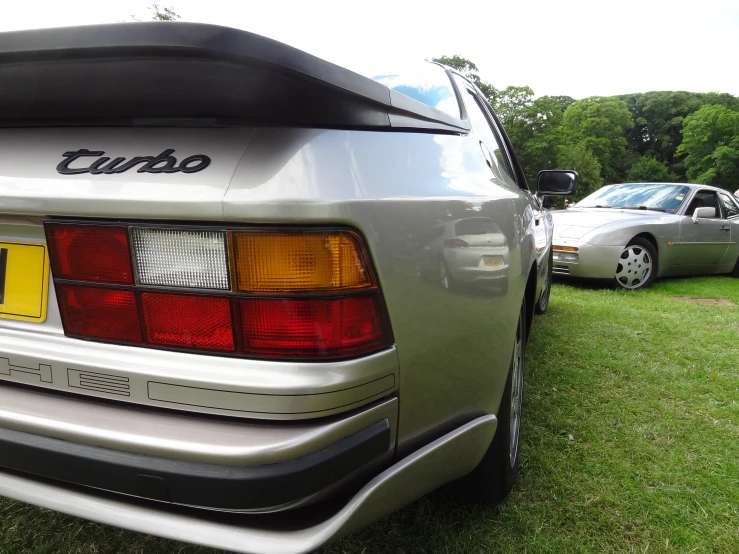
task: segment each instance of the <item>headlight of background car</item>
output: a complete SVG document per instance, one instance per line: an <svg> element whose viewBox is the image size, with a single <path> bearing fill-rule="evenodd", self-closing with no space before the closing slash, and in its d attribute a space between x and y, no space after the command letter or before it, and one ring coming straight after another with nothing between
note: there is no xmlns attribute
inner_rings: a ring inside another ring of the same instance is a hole
<svg viewBox="0 0 739 554"><path fill-rule="evenodd" d="M578 248L576 247L562 246L553 246L553 261L557 262L568 263L578 263L579 259Z"/></svg>

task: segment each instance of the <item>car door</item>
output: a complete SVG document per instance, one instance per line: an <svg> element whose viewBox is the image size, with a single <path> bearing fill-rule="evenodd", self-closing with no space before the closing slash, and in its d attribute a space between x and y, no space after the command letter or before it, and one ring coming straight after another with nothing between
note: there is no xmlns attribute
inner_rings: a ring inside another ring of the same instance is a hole
<svg viewBox="0 0 739 554"><path fill-rule="evenodd" d="M715 190L705 189L700 189L693 196L680 223L680 232L679 243L674 245L677 250L675 264L682 267L686 273L711 273L717 270L727 251L730 241L730 223L725 219L718 195ZM698 219L696 223L692 217L695 210L700 207L713 207L716 211L715 217Z"/></svg>
<svg viewBox="0 0 739 554"><path fill-rule="evenodd" d="M733 268L739 259L739 200L728 193L720 191L719 194L727 224L729 237L729 246L720 265L727 267L729 271Z"/></svg>

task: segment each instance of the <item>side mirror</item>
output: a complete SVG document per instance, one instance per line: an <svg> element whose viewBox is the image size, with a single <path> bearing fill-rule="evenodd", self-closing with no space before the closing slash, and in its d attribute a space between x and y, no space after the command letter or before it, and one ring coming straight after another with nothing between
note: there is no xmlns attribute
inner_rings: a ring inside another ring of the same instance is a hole
<svg viewBox="0 0 739 554"><path fill-rule="evenodd" d="M573 170L543 170L538 173L537 182L537 194L542 195L546 195L559 196L572 194L577 188L579 181L579 176L577 172Z"/></svg>
<svg viewBox="0 0 739 554"><path fill-rule="evenodd" d="M711 218L715 218L716 214L716 209L713 207L699 207L694 210L692 218L694 223L698 223L698 219Z"/></svg>

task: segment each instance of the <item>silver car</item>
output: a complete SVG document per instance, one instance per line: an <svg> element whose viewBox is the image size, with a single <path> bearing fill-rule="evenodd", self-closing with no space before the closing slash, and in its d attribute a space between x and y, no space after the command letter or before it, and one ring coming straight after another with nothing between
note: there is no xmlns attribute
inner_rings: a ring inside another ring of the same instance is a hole
<svg viewBox="0 0 739 554"><path fill-rule="evenodd" d="M626 289L647 288L657 277L708 274L730 274L739 277L739 201L728 192L711 186L692 184L642 184L606 185L567 210L553 213L554 225L554 274L559 276L604 279Z"/></svg>
<svg viewBox="0 0 739 554"><path fill-rule="evenodd" d="M551 266L551 216L528 186L497 118L472 82L439 64L425 64L412 74L366 78L274 41L233 29L186 23L133 23L0 34L0 199L0 495L131 530L241 552L304 553L370 523L440 486L466 476L459 486L478 499L497 503L510 491L517 471L525 350L534 312L547 309ZM481 276L505 273L506 291L500 295L450 290L416 279L416 261L429 229L452 228L474 253L471 265L446 256L459 279L463 267L477 268ZM542 173L537 187L542 194L571 194L577 179L572 171Z"/></svg>

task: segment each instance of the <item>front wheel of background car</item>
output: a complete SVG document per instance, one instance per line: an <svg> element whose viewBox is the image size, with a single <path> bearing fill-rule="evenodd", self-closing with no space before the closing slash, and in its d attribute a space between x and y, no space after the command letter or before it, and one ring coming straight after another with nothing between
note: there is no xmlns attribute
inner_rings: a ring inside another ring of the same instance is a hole
<svg viewBox="0 0 739 554"><path fill-rule="evenodd" d="M543 290L539 299L535 306L535 313L538 315L544 314L547 310L551 294L553 263L553 252L550 248L550 252L547 271L545 275L545 282Z"/></svg>
<svg viewBox="0 0 739 554"><path fill-rule="evenodd" d="M501 503L511 491L515 481L519 463L519 446L525 363L526 325L526 306L524 300L519 316L512 358L498 414L497 429L493 440L482 460L472 473L464 478L463 486L467 497L477 502L494 503Z"/></svg>
<svg viewBox="0 0 739 554"><path fill-rule="evenodd" d="M733 271L732 270L731 276L739 278L739 258L738 258L735 264Z"/></svg>
<svg viewBox="0 0 739 554"><path fill-rule="evenodd" d="M658 267L658 259L656 249L652 243L645 239L636 237L625 247L619 258L614 280L617 287L630 290L645 289L652 285L656 278Z"/></svg>

